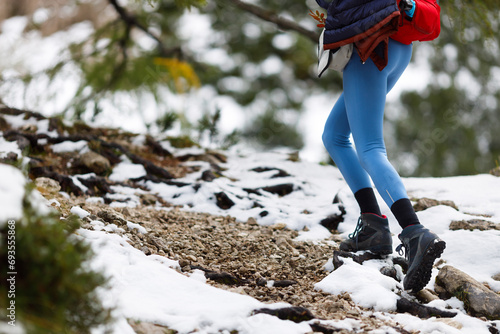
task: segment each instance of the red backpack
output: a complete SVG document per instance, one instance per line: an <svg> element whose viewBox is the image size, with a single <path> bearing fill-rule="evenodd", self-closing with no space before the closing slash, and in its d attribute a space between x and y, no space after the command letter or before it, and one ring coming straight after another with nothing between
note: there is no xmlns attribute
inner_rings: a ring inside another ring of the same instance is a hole
<svg viewBox="0 0 500 334"><path fill-rule="evenodd" d="M439 36L441 28L440 23L440 7L436 0L414 0L416 3L416 9L412 19L410 20L405 13L402 13L402 21L397 32L392 35L391 38L404 44L409 44L415 41L428 41L433 40Z"/></svg>

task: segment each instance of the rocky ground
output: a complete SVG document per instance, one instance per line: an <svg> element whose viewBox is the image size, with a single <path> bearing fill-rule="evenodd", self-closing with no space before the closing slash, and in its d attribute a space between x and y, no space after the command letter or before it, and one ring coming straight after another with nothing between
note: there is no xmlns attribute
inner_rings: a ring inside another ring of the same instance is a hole
<svg viewBox="0 0 500 334"><path fill-rule="evenodd" d="M148 255L157 254L179 261L181 273L187 275L203 272L209 285L250 296L264 302L286 302L294 307L273 315L296 321L318 319L356 319L362 322L360 333L379 328L392 328L399 333L409 333L389 318L376 317L373 311L356 305L348 294L332 295L315 289L314 285L328 275L325 265L333 256L335 268L342 265L342 258L351 255L338 252L339 237L334 228L343 217L335 217L328 227L332 230L331 238L316 242L294 240L299 234L282 224L261 226L252 218L242 223L229 216L216 216L205 213L184 211L165 200L146 192L140 182L146 179L174 184L176 178L197 170L183 162L199 158L212 164L212 170L204 176L209 181L223 171L216 164L225 160L224 154L209 152L204 156L178 157L174 156L149 136L141 148L132 144L133 135L106 129L93 129L84 125L69 127L57 119L46 119L38 114L4 108L0 114L0 129L7 140L17 142L20 148L30 150L30 175L39 190L63 216L70 214L71 208L77 206L91 214L83 219L83 229L102 229L125 236L131 245ZM492 308L476 309L471 305L470 314L480 317L493 319L500 316L500 296L481 284L467 278L460 284L464 276L444 266L440 275L441 291L424 291L417 297L424 302L463 291L464 284L488 296ZM144 166L149 174L141 179L115 183L108 178L110 171L123 155ZM450 326L461 327L450 319L454 314L427 308L422 304L402 298L398 305L398 312L407 312L424 318L437 315ZM113 185L135 187L140 203L134 207L110 207L109 200ZM48 130L58 134L54 136L41 135L36 126L15 127L1 117L2 113L48 121ZM74 152L57 153L50 148L50 144L88 140L91 151L81 154ZM484 220L453 222L455 229L495 229L499 227ZM132 323L138 333L169 332L166 328L152 324ZM415 199L417 211L436 204L453 206L453 203L437 203L429 199ZM325 333L344 332L319 324L311 326L311 331ZM84 192L72 175L93 172L94 177L79 180L88 189ZM19 158L13 153L4 158L4 162L14 162ZM391 267L386 274L400 279ZM219 194L221 207L226 205L223 194ZM360 262L370 258L360 256L354 259ZM490 332L498 334L498 328L491 326ZM398 263L404 268L404 260ZM61 190L69 195L63 196Z"/></svg>
<svg viewBox="0 0 500 334"><path fill-rule="evenodd" d="M385 326L391 327L402 333L408 333L394 322L377 318L372 315L370 310L357 306L347 294L333 295L314 289L314 285L330 273L323 268L337 248L338 235L333 234L331 238L320 242L294 241L297 231L287 229L284 225L260 226L252 218L245 222L238 222L232 217L215 216L204 213L188 212L175 208L163 211L151 206L144 205L134 208L111 208L105 204L85 202L85 197L64 198L57 197L63 215L69 214L70 207L79 206L92 214L85 219L84 228L93 229L108 225L116 225L115 232L128 238L131 245L148 255L157 254L179 261L183 275L190 275L197 270L204 272L208 283L218 288L251 296L261 301L270 303L285 302L300 308L286 312L281 316L290 320L331 319L341 319L350 318L362 321L361 330L368 331ZM148 233L142 233L135 227L130 228L128 221L145 228ZM329 332L327 327L318 325L318 332ZM145 330L143 324L137 324L138 333Z"/></svg>

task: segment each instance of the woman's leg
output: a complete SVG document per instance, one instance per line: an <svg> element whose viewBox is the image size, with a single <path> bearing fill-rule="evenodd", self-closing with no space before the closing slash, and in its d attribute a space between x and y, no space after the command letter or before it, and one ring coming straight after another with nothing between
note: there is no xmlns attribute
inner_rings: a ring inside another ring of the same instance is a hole
<svg viewBox="0 0 500 334"><path fill-rule="evenodd" d="M380 194L389 207L402 198L407 198L406 191L398 174L387 158L386 150L383 135L383 124L386 95L397 81L408 64L411 57L411 46L401 44L391 40L389 47L389 61L387 67L380 72L370 59L364 64L360 61L359 57L355 52L344 72L344 95L347 119L353 136L360 165L370 176Z"/></svg>
<svg viewBox="0 0 500 334"><path fill-rule="evenodd" d="M341 172L353 193L360 207L360 213L373 213L379 215L381 214L375 195L372 188L371 181L367 172L360 166L357 154L350 140L351 133L346 113L344 98L344 94L342 94L334 106L326 122L322 138L325 146L327 150Z"/></svg>

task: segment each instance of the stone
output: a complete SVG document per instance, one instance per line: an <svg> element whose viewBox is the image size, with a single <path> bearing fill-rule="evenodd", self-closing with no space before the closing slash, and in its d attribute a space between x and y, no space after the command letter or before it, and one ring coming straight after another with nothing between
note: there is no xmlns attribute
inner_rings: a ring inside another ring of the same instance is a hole
<svg viewBox="0 0 500 334"><path fill-rule="evenodd" d="M383 275L390 277L398 281L399 281L397 275L397 271L395 267L391 266L385 266L381 268L380 271Z"/></svg>
<svg viewBox="0 0 500 334"><path fill-rule="evenodd" d="M417 299L422 302L427 304L428 303L434 300L440 299L439 298L439 297L429 289L421 289L416 295Z"/></svg>
<svg viewBox="0 0 500 334"><path fill-rule="evenodd" d="M481 219L472 219L472 220L465 221L467 220L456 221L452 221L450 224L449 229L452 230L461 230L459 229L468 230L478 230L482 231L489 230L500 230L500 225L498 225L490 221L485 220Z"/></svg>
<svg viewBox="0 0 500 334"><path fill-rule="evenodd" d="M438 318L434 321L438 321L444 323L449 326L453 327L459 330L461 330L463 327L463 325L459 322L451 318Z"/></svg>
<svg viewBox="0 0 500 334"><path fill-rule="evenodd" d="M294 322L299 323L303 321L308 321L314 319L315 317L311 312L311 311L304 307L284 307L286 308L274 309L264 308L258 309L253 311L252 314L258 314L262 313L272 315L277 317L283 320L289 320Z"/></svg>
<svg viewBox="0 0 500 334"><path fill-rule="evenodd" d="M46 195L54 195L58 193L61 189L59 182L50 178L44 177L40 177L35 179L35 184L37 189L41 194Z"/></svg>
<svg viewBox="0 0 500 334"><path fill-rule="evenodd" d="M494 169L490 170L490 174L495 176L500 177L500 166L495 167Z"/></svg>
<svg viewBox="0 0 500 334"><path fill-rule="evenodd" d="M480 317L483 316L491 320L500 320L500 295L490 290L482 284L467 274L449 265L446 265L440 270L436 279L436 284L444 288L449 295L455 296L464 303L465 308L471 315Z"/></svg>
<svg viewBox="0 0 500 334"><path fill-rule="evenodd" d="M413 205L415 211L422 211L434 206L443 205L449 206L453 208L458 211L458 208L454 202L452 201L445 200L441 201L433 199L427 198L421 198L416 200L417 203Z"/></svg>
<svg viewBox="0 0 500 334"><path fill-rule="evenodd" d="M129 324L133 329L135 333L140 334L173 334L177 333L177 331L169 329L166 327L159 325L151 323L140 321L129 320Z"/></svg>
<svg viewBox="0 0 500 334"><path fill-rule="evenodd" d="M337 231L339 223L343 222L344 220L345 211L340 214L333 214L328 216L320 221L320 224L326 228L332 233Z"/></svg>
<svg viewBox="0 0 500 334"><path fill-rule="evenodd" d="M108 159L101 155L97 153L92 151L88 151L80 156L79 160L79 164L85 167L98 175L101 175L105 173L110 169L111 165Z"/></svg>
<svg viewBox="0 0 500 334"><path fill-rule="evenodd" d="M492 277L493 280L500 281L500 273L498 273L494 275Z"/></svg>
<svg viewBox="0 0 500 334"><path fill-rule="evenodd" d="M232 201L226 193L222 192L219 192L214 194L216 199L216 205L220 208L224 210L228 210L229 209L236 204Z"/></svg>
<svg viewBox="0 0 500 334"><path fill-rule="evenodd" d="M157 200L157 197L154 195L149 193L145 193L143 194L139 194L140 199L142 204L145 205L152 205L156 204Z"/></svg>
<svg viewBox="0 0 500 334"><path fill-rule="evenodd" d="M455 312L451 312L442 310L437 308L424 305L418 303L413 301L411 301L402 297L397 300L397 311L403 313L409 313L419 317L423 319L427 319L431 317L436 317L451 318L456 316L458 314Z"/></svg>

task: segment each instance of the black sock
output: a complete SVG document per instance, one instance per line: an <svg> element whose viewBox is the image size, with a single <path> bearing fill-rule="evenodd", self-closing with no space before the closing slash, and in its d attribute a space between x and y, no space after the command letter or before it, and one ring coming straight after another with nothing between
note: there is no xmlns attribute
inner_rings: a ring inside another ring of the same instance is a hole
<svg viewBox="0 0 500 334"><path fill-rule="evenodd" d="M411 204L410 200L406 198L401 198L403 199L398 200L391 206L391 210L397 220L399 224L403 229L408 226L418 224L420 224L419 220Z"/></svg>
<svg viewBox="0 0 500 334"><path fill-rule="evenodd" d="M360 207L361 213L371 213L381 215L381 212L375 196L374 192L372 188L364 188L357 191L354 195Z"/></svg>

